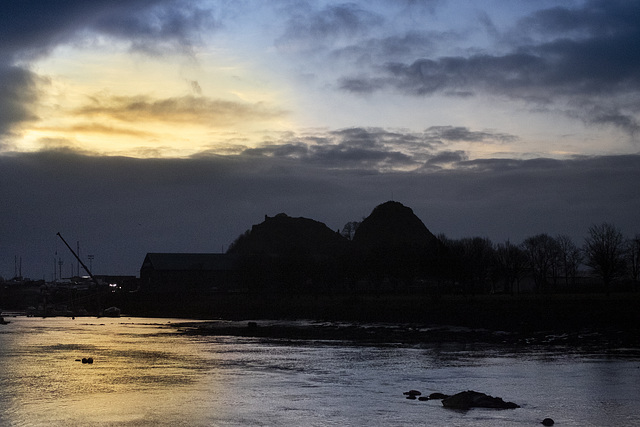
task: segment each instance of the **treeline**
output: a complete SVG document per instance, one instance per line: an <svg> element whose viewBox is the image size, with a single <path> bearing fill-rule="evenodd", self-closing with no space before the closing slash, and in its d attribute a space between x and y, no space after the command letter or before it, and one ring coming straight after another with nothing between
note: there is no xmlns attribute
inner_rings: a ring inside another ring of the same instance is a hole
<svg viewBox="0 0 640 427"><path fill-rule="evenodd" d="M457 240L449 239L442 235L438 237L445 247L443 265L447 269L442 276L452 283L459 284L464 292L496 292L517 293L521 291L521 283L526 280L533 283L533 290L539 292L576 291L587 290L590 278L591 288L596 284L607 293L611 291L613 283L626 284L637 290L640 271L640 233L631 238L625 238L619 229L609 222L591 226L582 245L578 246L569 236L563 234L554 237L544 233L529 237L519 244L515 244L509 241L497 244L486 238L466 238Z"/></svg>

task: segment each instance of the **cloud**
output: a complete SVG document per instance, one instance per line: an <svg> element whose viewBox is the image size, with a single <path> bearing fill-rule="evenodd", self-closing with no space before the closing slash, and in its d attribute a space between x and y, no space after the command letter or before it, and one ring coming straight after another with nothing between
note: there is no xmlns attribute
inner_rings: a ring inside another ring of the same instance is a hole
<svg viewBox="0 0 640 427"><path fill-rule="evenodd" d="M320 10L314 10L309 5L296 9L288 20L282 35L274 43L281 51L295 53L308 53L333 46L337 43L348 41L356 37L367 33L371 28L379 25L383 22L383 18L377 14L352 3L329 5Z"/></svg>
<svg viewBox="0 0 640 427"><path fill-rule="evenodd" d="M176 1L157 1L153 3L147 1L137 5L126 3L121 7L112 9L95 20L92 26L97 32L130 41L132 50L140 51L157 55L162 55L168 45L176 50L191 53L192 46L199 43L201 31L216 29L221 25L215 18L212 10L198 7L193 3L188 3Z"/></svg>
<svg viewBox="0 0 640 427"><path fill-rule="evenodd" d="M218 27L211 11L202 10L193 5L173 0L93 0L89 2L81 0L63 0L54 2L43 0L0 1L0 135L7 135L15 125L36 118L31 108L38 100L37 84L43 81L29 67L29 62L50 53L57 46L67 43L89 43L97 35L115 38L129 44L130 49L158 55L168 51L175 51L190 54L194 44L198 42L199 31Z"/></svg>
<svg viewBox="0 0 640 427"><path fill-rule="evenodd" d="M621 108L617 108L613 106L607 106L595 105L585 111L581 111L575 115L583 120L586 124L595 124L612 125L623 130L634 137L640 129L640 123L633 113L625 113Z"/></svg>
<svg viewBox="0 0 640 427"><path fill-rule="evenodd" d="M126 136L143 137L148 138L157 135L152 132L128 128L109 125L105 125L98 123L83 123L70 126L54 128L56 127L45 128L41 127L37 129L40 131L64 132L101 134L107 136L122 135Z"/></svg>
<svg viewBox="0 0 640 427"><path fill-rule="evenodd" d="M425 170L431 170L433 171L441 169L444 167L453 167L469 159L466 152L459 150L456 151L443 151L436 154L427 160L424 165L422 169Z"/></svg>
<svg viewBox="0 0 640 427"><path fill-rule="evenodd" d="M186 96L160 99L154 99L148 96L117 96L105 97L98 95L92 98L92 103L77 109L74 114L78 116L95 117L100 116L114 118L123 122L157 121L173 122L177 123L186 122L218 127L224 127L246 122L262 121L282 117L287 113L261 102L252 104L190 95Z"/></svg>
<svg viewBox="0 0 640 427"><path fill-rule="evenodd" d="M640 104L627 101L631 93L636 99L640 94L640 14L640 4L633 2L588 1L582 7L572 8L558 7L536 12L517 23L505 36L519 33L513 42L502 41L507 47L505 52L486 50L479 52L475 50L465 55L433 57L427 54L422 57L397 61L383 61L358 72L338 78L338 88L354 93L370 93L388 89L415 96L489 94L527 103L538 109L542 107L562 110L572 117L577 117L590 124L609 124L628 132L635 132L639 126Z"/></svg>
<svg viewBox="0 0 640 427"><path fill-rule="evenodd" d="M86 36L90 33L106 35L130 42L133 49L158 51L152 45L169 42L188 50L196 38L198 31L204 28L215 28L217 24L211 13L190 4L173 0L93 0L89 2L78 0L65 0L53 2L42 0L15 1L0 2L0 52L14 60L19 58L40 56L47 53L54 47L60 44L73 41L81 33Z"/></svg>
<svg viewBox="0 0 640 427"><path fill-rule="evenodd" d="M38 93L37 88L37 84L40 79L33 73L27 70L17 67L11 66L3 66L0 62L0 135L8 133L14 125L26 121L36 119L36 115L32 110L33 104L36 102ZM2 143L0 139L0 150L2 147Z"/></svg>
<svg viewBox="0 0 640 427"><path fill-rule="evenodd" d="M387 62L398 61L411 57L432 55L441 50L441 47L461 40L461 36L453 31L439 32L410 29L403 33L365 38L348 45L334 49L330 54L334 59L353 62L369 66L376 61L383 61Z"/></svg>
<svg viewBox="0 0 640 427"><path fill-rule="evenodd" d="M596 37L605 37L613 34L637 31L640 14L638 7L632 2L621 0L590 0L578 7L572 7L558 6L534 12L531 16L521 19L518 25L520 35L546 37L555 35L570 36L575 38ZM510 35L516 35L515 31Z"/></svg>
<svg viewBox="0 0 640 427"><path fill-rule="evenodd" d="M284 134L280 138L265 142L257 147L244 149L241 153L248 156L267 157L294 160L301 163L336 169L370 171L368 172L419 170L423 168L431 170L445 166L454 167L468 158L468 154L460 150L451 151L445 147L459 142L504 144L516 141L517 137L512 135L489 130L475 131L466 127L444 126L433 126L422 132L357 127L321 132L296 134L291 132Z"/></svg>
<svg viewBox="0 0 640 427"><path fill-rule="evenodd" d="M484 131L473 131L466 127L442 126L433 126L428 128L425 132L432 140L441 140L459 142L457 141L474 142L485 142L489 141L507 143L519 140L517 136L488 130Z"/></svg>
<svg viewBox="0 0 640 427"><path fill-rule="evenodd" d="M432 138L422 133L403 131L393 131L380 128L360 128L356 127L311 134L285 134L281 139L265 143L258 147L244 150L244 155L269 157L296 160L304 164L317 165L328 168L337 169L365 170L373 172L384 170L405 170L419 167L422 163L436 147L441 145L441 141L433 141Z"/></svg>

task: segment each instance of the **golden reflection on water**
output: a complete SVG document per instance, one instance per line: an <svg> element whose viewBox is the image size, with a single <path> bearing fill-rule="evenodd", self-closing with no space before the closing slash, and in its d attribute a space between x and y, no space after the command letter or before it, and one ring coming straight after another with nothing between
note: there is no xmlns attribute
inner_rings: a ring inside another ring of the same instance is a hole
<svg viewBox="0 0 640 427"><path fill-rule="evenodd" d="M181 345L186 337L174 333L173 329L158 330L158 324L169 324L161 319L152 325L128 324L126 318L114 319L21 318L13 323L12 333L4 333L1 337L5 351L2 355L2 377L8 384L2 384L4 392L11 391L2 407L14 425L74 425L148 424L157 418L157 424L163 424L163 413L181 410L195 400L190 395L194 392L191 386L199 380L206 365L198 354L192 354L197 347ZM93 364L82 363L81 358L93 358Z"/></svg>
<svg viewBox="0 0 640 427"><path fill-rule="evenodd" d="M564 426L605 425L640 425L640 414L637 410L640 378L639 359L610 359L604 354L568 354L563 352L482 347L438 346L429 347L371 346L343 343L266 340L244 337L182 335L165 319L49 319L19 318L0 330L0 426L234 426L257 425L289 426L362 425L379 427L390 425L462 425L476 427L491 425L532 426L549 416ZM502 397L522 405L517 411L446 411L439 402L410 402L401 393L409 389L448 393L471 389ZM94 364L81 364L82 357L93 357Z"/></svg>

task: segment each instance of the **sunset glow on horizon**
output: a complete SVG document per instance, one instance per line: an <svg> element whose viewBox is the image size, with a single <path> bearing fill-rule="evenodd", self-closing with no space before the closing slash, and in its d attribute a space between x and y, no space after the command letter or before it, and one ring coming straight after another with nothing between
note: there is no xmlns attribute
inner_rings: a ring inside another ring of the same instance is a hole
<svg viewBox="0 0 640 427"><path fill-rule="evenodd" d="M5 136L4 151L24 152L64 149L96 155L120 155L136 157L186 157L205 152L229 153L273 144L273 133L298 136L312 128L323 128L331 132L354 128L404 129L411 135L446 126L466 130L472 139L442 140L438 151L464 151L469 159L511 156L522 158L634 153L639 150L632 130L637 120L623 93L598 105L594 94L577 94L578 86L536 91L535 76L517 52L525 47L523 38L513 37L511 50L506 42L520 22L529 22L537 12L517 8L505 9L490 1L484 10L452 14L459 2L390 3L316 4L196 2L185 8L167 0L131 7L129 19L119 15L128 11L99 4L95 16L84 10L86 22L79 20L44 46L14 52L17 64L30 72L35 93L27 105L31 115L11 125L12 133ZM545 47L550 43L549 35L528 26L528 50L536 42ZM439 75L448 67L457 67L456 62L465 61L478 70L467 75L451 69L451 76ZM482 75L495 67L505 68L504 77L494 71L494 82ZM570 35L576 44L589 42L583 33ZM424 148L422 156L438 155L431 146ZM584 102L590 111L578 112L576 102ZM598 2L588 2L583 6L598 11ZM582 2L574 2L575 13L579 15ZM425 81L411 81L422 75Z"/></svg>

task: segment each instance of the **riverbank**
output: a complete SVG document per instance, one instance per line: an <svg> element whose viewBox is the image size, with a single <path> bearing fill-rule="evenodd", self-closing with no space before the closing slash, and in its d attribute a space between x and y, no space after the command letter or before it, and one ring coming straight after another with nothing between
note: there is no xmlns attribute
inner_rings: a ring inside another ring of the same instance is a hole
<svg viewBox="0 0 640 427"><path fill-rule="evenodd" d="M237 295L226 295L211 303L207 310L210 315L201 318L228 320L199 325L192 333L300 339L331 339L376 342L426 343L433 342L481 342L497 344L592 346L607 348L640 348L640 295L636 293L621 293L608 296L596 294L510 295L443 296L437 299L414 295L311 296L277 295L249 298ZM296 323L300 319L313 319Z"/></svg>
<svg viewBox="0 0 640 427"><path fill-rule="evenodd" d="M331 295L289 294L214 294L207 297L176 294L154 299L152 304L143 304L130 314L148 316L235 320L256 319L308 319L338 321L384 322L417 322L516 331L526 331L561 328L571 330L585 327L614 328L628 327L640 322L640 293L612 293L609 297L602 294L537 294L515 295L478 295L474 296L446 295L436 298L427 295L409 294L335 294Z"/></svg>
<svg viewBox="0 0 640 427"><path fill-rule="evenodd" d="M287 341L298 340L320 342L350 342L357 345L412 346L447 346L457 349L503 348L509 351L550 351L554 349L561 352L594 353L630 357L640 357L640 344L637 333L630 333L622 331L585 329L573 332L539 331L524 333L440 325L425 325L398 323L325 322L300 320L296 321L279 321L262 320L258 321L220 321L188 322L176 325L182 332L191 335L226 336L267 339L274 339Z"/></svg>

